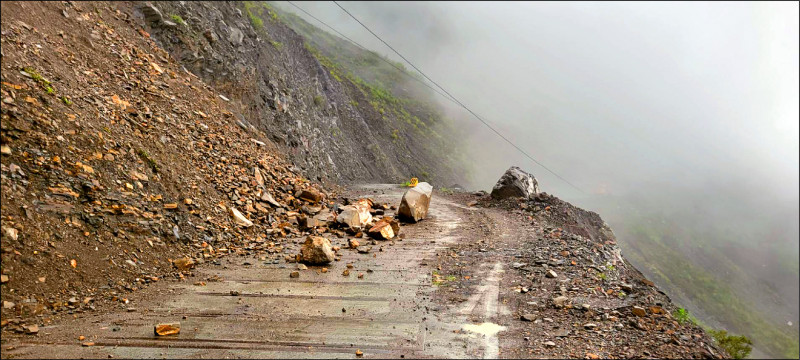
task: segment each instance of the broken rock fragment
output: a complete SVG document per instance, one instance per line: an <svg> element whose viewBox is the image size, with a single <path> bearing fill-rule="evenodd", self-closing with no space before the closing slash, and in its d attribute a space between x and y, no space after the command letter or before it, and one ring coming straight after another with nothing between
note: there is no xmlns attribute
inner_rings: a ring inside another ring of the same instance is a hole
<svg viewBox="0 0 800 360"><path fill-rule="evenodd" d="M316 203L320 202L323 198L323 195L318 191L312 188L308 188L310 189L305 189L298 192L295 196L296 198L309 201L309 202Z"/></svg>
<svg viewBox="0 0 800 360"><path fill-rule="evenodd" d="M330 241L326 238L314 236L308 236L301 249L300 257L302 261L311 264L324 264L332 262L334 259L334 253L332 249Z"/></svg>
<svg viewBox="0 0 800 360"><path fill-rule="evenodd" d="M372 216L369 211L369 207L365 206L362 204L351 205L343 206L339 209L343 210L337 215L336 219L337 223L345 224L352 230L359 230L372 220Z"/></svg>
<svg viewBox="0 0 800 360"><path fill-rule="evenodd" d="M194 267L195 263L191 258L186 257L178 259L174 260L173 261L173 266L179 270L181 271L185 271L193 267Z"/></svg>
<svg viewBox="0 0 800 360"><path fill-rule="evenodd" d="M379 239L392 239L399 233L400 229L399 223L390 217L384 217L378 221L375 225L368 230L368 235L374 238Z"/></svg>
<svg viewBox="0 0 800 360"><path fill-rule="evenodd" d="M401 200L401 203L398 210L398 217L404 220L414 222L424 219L427 215L428 209L430 202L432 190L432 186L426 182L421 182L414 187L406 191Z"/></svg>
<svg viewBox="0 0 800 360"><path fill-rule="evenodd" d="M176 334L180 334L180 325L179 321L174 323L164 323L155 325L154 329L154 333L159 336L163 336Z"/></svg>
<svg viewBox="0 0 800 360"><path fill-rule="evenodd" d="M230 210L231 215L235 223L242 226L247 227L253 226L253 222L246 218L242 213L235 209L236 208L231 207Z"/></svg>

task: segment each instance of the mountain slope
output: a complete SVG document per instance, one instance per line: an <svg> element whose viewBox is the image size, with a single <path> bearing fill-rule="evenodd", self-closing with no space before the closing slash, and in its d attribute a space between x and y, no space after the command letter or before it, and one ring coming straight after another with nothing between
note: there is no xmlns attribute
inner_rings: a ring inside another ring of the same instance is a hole
<svg viewBox="0 0 800 360"><path fill-rule="evenodd" d="M338 62L343 56L334 56L315 39L308 40L291 29L271 6L264 2L225 3L221 2L161 2L154 4L164 19L181 18L182 25L166 26L157 21L142 20L143 25L153 38L188 69L231 99L237 110L234 115L246 125L263 130L302 169L312 177L322 180L369 182L398 182L413 176L441 185L449 185L462 177L458 132L439 115L439 111L427 101L427 94L397 93L404 76L379 67L372 72L375 76L362 78L346 66L351 64ZM376 62L372 53L350 48L347 52L368 62ZM139 15L145 3L131 3L131 12ZM330 40L342 49L342 40ZM293 23L297 24L297 17L287 16Z"/></svg>

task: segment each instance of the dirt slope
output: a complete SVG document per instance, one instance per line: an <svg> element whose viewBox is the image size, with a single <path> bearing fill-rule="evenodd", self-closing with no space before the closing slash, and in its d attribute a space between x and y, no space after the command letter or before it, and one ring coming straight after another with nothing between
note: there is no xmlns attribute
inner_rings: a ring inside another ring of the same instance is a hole
<svg viewBox="0 0 800 360"><path fill-rule="evenodd" d="M287 221L298 200L293 197L297 190L313 187L292 165L270 150L262 133L240 129L228 108L229 103L181 67L151 41L148 34L110 3L37 3L3 2L2 7L2 219L3 327L25 332L26 325L43 325L62 315L82 313L108 302L124 307L130 292L167 276L183 276L172 270L171 260L186 257L210 260L245 247L276 254L282 251L283 236L299 231ZM256 224L246 229L234 223L228 210L233 206ZM262 201L265 193L270 193L274 202ZM254 169L258 168L262 178L259 184Z"/></svg>

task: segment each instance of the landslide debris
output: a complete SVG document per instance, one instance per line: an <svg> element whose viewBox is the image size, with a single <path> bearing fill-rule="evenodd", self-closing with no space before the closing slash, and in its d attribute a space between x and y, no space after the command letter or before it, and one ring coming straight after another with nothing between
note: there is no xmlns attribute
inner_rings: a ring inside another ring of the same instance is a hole
<svg viewBox="0 0 800 360"><path fill-rule="evenodd" d="M459 193L450 197L472 205L467 223L477 224L465 231L481 239L475 242L460 242L454 247L438 254L437 270L434 276L441 284L435 297L458 304L483 287L470 282L480 276L482 264L504 263L498 302L506 305L511 316L496 319L509 329L498 334L505 358L729 358L729 354L719 347L701 327L689 321L683 321L673 316L678 309L668 296L623 258L612 231L596 213L581 209L546 193L497 200L483 192ZM454 274L451 281L441 281L446 274Z"/></svg>

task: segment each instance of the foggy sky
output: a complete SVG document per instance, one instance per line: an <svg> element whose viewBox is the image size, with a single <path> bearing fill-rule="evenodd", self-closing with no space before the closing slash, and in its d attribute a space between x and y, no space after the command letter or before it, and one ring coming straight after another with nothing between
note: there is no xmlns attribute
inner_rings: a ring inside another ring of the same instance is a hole
<svg viewBox="0 0 800 360"><path fill-rule="evenodd" d="M794 199L798 198L798 117L798 3L669 3L483 2L341 2L347 9L441 85L545 165L588 193L656 192L663 186L715 189L726 188L760 196ZM522 156L463 111L454 109L451 114L463 126L473 129L471 141L482 151L473 155L480 164L473 187L489 189L508 166L519 165L536 175L543 190L568 200L584 196ZM401 62L399 58L331 2L303 2L297 4L366 47ZM304 16L285 2L278 2L282 7Z"/></svg>

